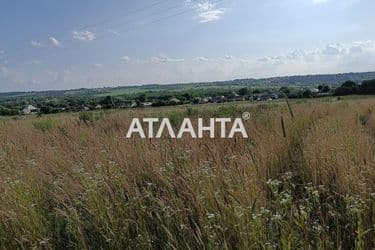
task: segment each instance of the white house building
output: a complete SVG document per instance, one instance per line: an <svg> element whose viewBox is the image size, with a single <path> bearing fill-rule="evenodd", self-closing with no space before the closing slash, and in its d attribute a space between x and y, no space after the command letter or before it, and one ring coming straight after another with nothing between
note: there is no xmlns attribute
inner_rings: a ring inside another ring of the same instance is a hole
<svg viewBox="0 0 375 250"><path fill-rule="evenodd" d="M22 111L23 114L25 115L36 114L38 112L38 108L37 108L32 105L29 105L25 107Z"/></svg>

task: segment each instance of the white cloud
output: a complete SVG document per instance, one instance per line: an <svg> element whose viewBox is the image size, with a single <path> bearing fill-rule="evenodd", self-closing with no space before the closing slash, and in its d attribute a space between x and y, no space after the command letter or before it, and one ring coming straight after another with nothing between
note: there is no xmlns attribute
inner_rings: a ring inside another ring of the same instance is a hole
<svg viewBox="0 0 375 250"><path fill-rule="evenodd" d="M152 57L145 59L140 59L132 60L136 63L141 64L157 64L170 63L183 62L184 60L185 59L173 58L172 58L166 55L160 54L162 55Z"/></svg>
<svg viewBox="0 0 375 250"><path fill-rule="evenodd" d="M200 61L201 62L208 61L209 59L205 57L197 57L192 60L196 61Z"/></svg>
<svg viewBox="0 0 375 250"><path fill-rule="evenodd" d="M73 38L80 41L84 42L88 42L92 41L96 39L96 37L94 33L89 31L72 31Z"/></svg>
<svg viewBox="0 0 375 250"><path fill-rule="evenodd" d="M219 9L217 10L212 10L199 13L200 21L202 23L206 23L214 21L219 20L221 16L224 12L223 10Z"/></svg>
<svg viewBox="0 0 375 250"><path fill-rule="evenodd" d="M333 45L328 45L320 52L324 55L333 56L338 55L344 52L344 46L340 44L335 44Z"/></svg>
<svg viewBox="0 0 375 250"><path fill-rule="evenodd" d="M181 62L185 60L183 59L171 58L165 55L158 55L160 56L150 58L149 61L155 63L164 63L177 62Z"/></svg>
<svg viewBox="0 0 375 250"><path fill-rule="evenodd" d="M103 64L99 63L93 64L93 66L97 68L102 68L103 66Z"/></svg>
<svg viewBox="0 0 375 250"><path fill-rule="evenodd" d="M40 48L49 46L56 47L61 47L62 44L61 43L57 38L53 37L49 37L48 40L48 42L41 42L36 40L32 40L30 41L30 45L33 47Z"/></svg>
<svg viewBox="0 0 375 250"><path fill-rule="evenodd" d="M0 50L0 54L5 54L5 51L4 50Z"/></svg>
<svg viewBox="0 0 375 250"><path fill-rule="evenodd" d="M61 42L54 37L49 37L49 41L51 45L51 46L56 47L61 47Z"/></svg>
<svg viewBox="0 0 375 250"><path fill-rule="evenodd" d="M30 41L31 46L34 47L43 47L44 46L41 42L35 41Z"/></svg>
<svg viewBox="0 0 375 250"><path fill-rule="evenodd" d="M225 8L217 8L215 4L210 1L203 1L199 3L194 4L193 5L191 0L187 0L189 1L186 1L189 5L197 11L199 20L202 23L206 23L215 21L220 19L225 12Z"/></svg>
<svg viewBox="0 0 375 250"><path fill-rule="evenodd" d="M122 60L127 63L130 62L131 58L128 56L124 56L123 55Z"/></svg>

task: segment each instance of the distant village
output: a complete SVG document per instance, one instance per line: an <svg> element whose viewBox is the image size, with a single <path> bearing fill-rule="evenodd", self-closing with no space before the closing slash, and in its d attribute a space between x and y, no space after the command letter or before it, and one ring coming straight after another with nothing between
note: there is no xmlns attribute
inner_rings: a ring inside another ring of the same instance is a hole
<svg viewBox="0 0 375 250"><path fill-rule="evenodd" d="M191 105L198 104L234 102L242 101L257 102L271 102L283 98L288 98L292 99L301 98L317 98L329 96L362 95L375 95L375 79L371 80L365 80L360 83L348 80L339 86L335 85L317 84L318 87L312 87L284 86L277 89L259 89L247 87L239 87L236 89L221 88L207 89L202 88L196 89L186 89L182 91L170 90L156 91L146 90L136 93L124 93L117 95L110 92L105 93L91 92L88 90L74 94L57 92L49 94L21 95L0 98L0 116L5 116L43 114L49 114L65 112L76 112L115 109L145 108L191 104Z"/></svg>
<svg viewBox="0 0 375 250"><path fill-rule="evenodd" d="M219 95L199 97L187 98L170 97L169 99L159 100L160 99L150 100L145 100L145 98L141 98L132 100L127 100L120 102L116 101L116 97L106 96L104 100L95 105L80 105L73 111L83 111L98 110L112 108L135 108L139 107L144 108L152 107L171 106L189 104L196 104L219 103L244 101L261 102L267 102L287 97L293 98L304 97L318 97L330 95L328 91L322 92L323 89L313 88L305 88L300 90L300 94L294 96L289 92L267 90L263 92L255 91L249 95L248 90L241 89L237 92L233 91L224 95ZM31 105L27 105L19 112L23 115L30 115L44 113L42 108ZM62 107L58 112L72 111Z"/></svg>

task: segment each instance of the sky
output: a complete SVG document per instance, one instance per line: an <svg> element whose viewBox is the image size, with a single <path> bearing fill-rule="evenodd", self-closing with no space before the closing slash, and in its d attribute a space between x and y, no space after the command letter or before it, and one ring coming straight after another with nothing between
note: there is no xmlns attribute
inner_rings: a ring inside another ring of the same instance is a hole
<svg viewBox="0 0 375 250"><path fill-rule="evenodd" d="M0 92L88 88L149 84L183 83L293 75L375 71L375 31L374 0L176 0L141 0L133 1L115 0L65 1L51 0L1 0L0 5Z"/></svg>

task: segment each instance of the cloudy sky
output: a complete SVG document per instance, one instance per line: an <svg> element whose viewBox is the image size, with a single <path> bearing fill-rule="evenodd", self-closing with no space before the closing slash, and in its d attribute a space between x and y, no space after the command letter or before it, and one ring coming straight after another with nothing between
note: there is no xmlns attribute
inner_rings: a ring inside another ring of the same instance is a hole
<svg viewBox="0 0 375 250"><path fill-rule="evenodd" d="M375 70L375 31L374 0L178 0L140 0L134 1L112 0L105 1L99 0L82 1L70 0L36 0L32 1L2 0L0 4L0 92L111 86L156 83L167 83L224 80L239 78L279 76L284 75L370 71Z"/></svg>

